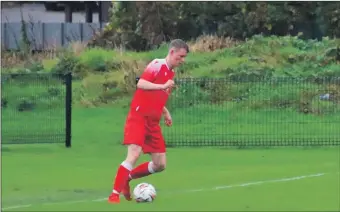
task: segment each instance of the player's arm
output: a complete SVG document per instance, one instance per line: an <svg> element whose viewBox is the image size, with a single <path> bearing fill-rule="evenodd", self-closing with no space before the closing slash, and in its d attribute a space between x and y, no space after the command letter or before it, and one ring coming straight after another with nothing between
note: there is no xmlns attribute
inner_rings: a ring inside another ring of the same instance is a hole
<svg viewBox="0 0 340 212"><path fill-rule="evenodd" d="M137 88L145 90L159 90L166 89L165 86L165 84L156 84L148 81L142 78L140 78L137 84Z"/></svg>
<svg viewBox="0 0 340 212"><path fill-rule="evenodd" d="M165 121L165 123L167 126L171 126L172 124L172 118L170 114L170 113L166 107L163 107L163 113Z"/></svg>
<svg viewBox="0 0 340 212"><path fill-rule="evenodd" d="M174 81L173 80L169 80L164 84L156 84L148 81L142 78L140 78L137 84L137 88L145 90L164 90L168 88L173 86L174 85Z"/></svg>
<svg viewBox="0 0 340 212"><path fill-rule="evenodd" d="M170 113L166 107L163 107L163 114L170 114Z"/></svg>
<svg viewBox="0 0 340 212"><path fill-rule="evenodd" d="M140 78L137 84L137 88L145 90L164 90L174 85L174 83L172 80L168 80L165 84L161 84L151 83L156 80L157 75L159 72L160 67L152 67L152 65L149 65L143 73Z"/></svg>

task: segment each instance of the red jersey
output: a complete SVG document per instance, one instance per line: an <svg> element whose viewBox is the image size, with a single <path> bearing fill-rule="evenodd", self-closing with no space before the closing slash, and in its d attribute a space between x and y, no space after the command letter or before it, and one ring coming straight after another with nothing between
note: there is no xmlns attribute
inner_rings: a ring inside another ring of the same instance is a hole
<svg viewBox="0 0 340 212"><path fill-rule="evenodd" d="M138 111L147 116L151 116L157 119L160 119L162 114L163 108L166 104L169 96L171 92L171 89L163 90L145 90L137 88L132 100L131 105L131 109ZM158 84L165 84L169 80L173 80L175 74L173 70L170 70L167 64L165 59L155 59L147 65L147 66L140 78L153 83Z"/></svg>

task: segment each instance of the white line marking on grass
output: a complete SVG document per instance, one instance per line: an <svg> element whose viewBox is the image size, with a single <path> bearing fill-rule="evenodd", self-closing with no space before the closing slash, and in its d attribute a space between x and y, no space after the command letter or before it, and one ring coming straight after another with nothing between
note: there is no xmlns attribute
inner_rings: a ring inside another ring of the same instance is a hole
<svg viewBox="0 0 340 212"><path fill-rule="evenodd" d="M247 186L256 185L267 183L271 183L282 182L298 180L306 178L317 177L325 175L325 173L317 173L319 174L314 174L310 175L300 176L288 178L285 178L273 180L259 181L255 182L251 182L242 184L226 186L219 186L214 188L213 190L225 189L229 188L238 187L243 187Z"/></svg>
<svg viewBox="0 0 340 212"><path fill-rule="evenodd" d="M26 204L28 205L20 205L14 206L3 208L1 209L4 210L16 209L21 208L29 207L33 206L30 204Z"/></svg>
<svg viewBox="0 0 340 212"><path fill-rule="evenodd" d="M167 194L184 193L197 192L218 190L227 189L239 187L244 187L269 183L276 183L281 182L294 181L303 179L307 178L318 177L325 175L327 173L319 173L315 174L305 175L287 178L284 178L269 180L258 181L232 185L218 186L211 188L193 189L174 192L170 192ZM68 204L86 202L94 202L107 201L107 196L106 198L102 198L91 200L86 200L70 201L58 202L48 203L36 204L39 205L47 205L64 204ZM22 208L31 207L36 205L30 204L26 204L28 205L19 205L8 207L2 208L2 210L8 210Z"/></svg>

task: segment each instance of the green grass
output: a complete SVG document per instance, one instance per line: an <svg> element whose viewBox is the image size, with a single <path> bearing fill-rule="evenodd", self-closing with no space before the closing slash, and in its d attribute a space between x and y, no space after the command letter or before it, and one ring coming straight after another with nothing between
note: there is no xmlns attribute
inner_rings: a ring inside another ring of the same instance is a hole
<svg viewBox="0 0 340 212"><path fill-rule="evenodd" d="M289 77L296 78L307 77L320 80L327 76L335 79L340 76L339 62L336 58L336 48L340 43L340 39L331 39L325 38L321 41L309 40L302 40L297 37L285 36L281 37L275 36L264 37L257 35L233 47L222 49L216 49L211 52L190 52L182 66L176 69L176 80L183 77L206 78L224 78L230 83L238 83L239 79L251 79L258 78L275 79L279 77ZM75 104L94 107L106 104L114 104L118 98L126 97L129 92L135 85L135 76L141 74L147 63L153 59L167 56L167 45L162 45L159 49L145 52L122 51L115 49L87 48L83 51L76 54L68 53L53 60L49 59L33 63L25 66L25 70L19 67L7 68L5 72L20 72L30 70L34 72L38 70L45 72L54 72L63 73L69 70L73 72L75 78L73 91ZM289 99L297 99L302 88L296 83L291 83L287 86L294 90ZM278 91L267 85L266 90L258 91L257 95L272 96ZM340 87L334 85L333 92L335 97L339 102ZM234 87L232 92L241 93L242 87ZM196 41L195 46L205 46L210 44ZM253 87L261 85L263 81L253 82ZM107 85L111 85L109 89L103 90ZM307 85L310 89L316 85ZM221 100L228 100L222 96ZM264 106L259 103L259 107Z"/></svg>
<svg viewBox="0 0 340 212"><path fill-rule="evenodd" d="M22 75L12 79L5 79L2 88L2 100L6 100L7 104L2 109L2 115L1 120L5 130L2 131L2 140L9 143L12 138L17 142L22 142L21 135L30 136L30 140L36 140L36 142L44 142L44 136L57 133L60 135L55 138L64 137L65 111L65 88L58 79L53 79L48 75L43 74L39 76Z"/></svg>
<svg viewBox="0 0 340 212"><path fill-rule="evenodd" d="M245 146L262 142L263 145L271 146L272 144L279 145L283 144L300 145L317 145L323 142L330 143L339 143L338 130L340 127L340 113L320 116L311 114L303 114L290 109L283 110L275 109L259 110L255 111L244 108L239 108L238 103L228 103L220 106L213 106L209 104L203 104L190 107L170 110L175 123L172 128L164 127L163 131L164 135L167 140L169 145L182 145L199 146L207 142L212 145L229 143L238 146ZM39 142L43 142L43 136L59 132L62 137L65 121L63 108L51 110L37 110L24 112L20 112L9 109L3 109L2 116L2 122L5 130L3 130L3 142L10 142L11 137L17 139L21 136L30 135L34 140L34 136L40 136ZM113 126L118 126L110 128L112 135L118 140L122 138L121 130L125 120L125 115L128 110L128 102L122 102L121 107L105 107L89 109L77 109L74 111L85 117L88 117L88 121L96 123L100 128L105 126L113 118Z"/></svg>
<svg viewBox="0 0 340 212"><path fill-rule="evenodd" d="M47 142L51 142L65 138L65 108L60 107L49 110L38 110L22 112L18 112L17 110L10 109L6 109L2 110L2 122L3 126L2 135L2 143L25 143L28 139L31 142L40 142L44 143ZM46 137L51 138L46 141Z"/></svg>
<svg viewBox="0 0 340 212"><path fill-rule="evenodd" d="M28 204L32 206L16 209L22 211L69 211L148 210L246 210L251 211L260 210L296 210L335 211L339 209L339 147L303 148L250 149L245 150L210 148L168 148L168 166L165 172L132 182L132 186L144 181L152 183L156 187L158 194L156 201L151 204L140 204L124 201L119 205L110 205L103 201L94 202L93 200L107 197L111 190L112 182L118 164L124 159L126 151L120 144L122 137L122 130L127 108L121 108L104 107L89 109L74 109L73 116L73 146L69 150L62 144L3 145L2 150L2 208ZM277 182L266 182L257 185L239 186L214 191L215 186L222 186L289 178L318 173L327 173L321 176ZM168 128L168 132L176 129L177 122L182 124L174 111L174 129ZM248 116L256 119L264 114L259 113ZM194 189L207 189L203 191L187 192ZM148 156L143 156L139 162L148 160ZM2 131L8 130L5 122ZM256 127L255 123L249 126ZM193 123L188 120L188 125Z"/></svg>
<svg viewBox="0 0 340 212"><path fill-rule="evenodd" d="M147 52L118 52L114 50L92 49L84 51L78 58L76 66L90 75L80 80L73 81L72 149L66 149L63 144L2 145L2 208L29 204L30 206L11 210L30 211L49 211L176 210L226 210L233 211L296 210L334 211L339 210L339 146L307 148L306 145L339 144L340 114L339 97L339 86L301 83L265 83L211 82L200 86L188 83L179 86L172 96L168 105L174 121L173 128L163 127L164 135L170 147L174 143L185 146L218 145L228 142L237 148L190 148L168 148L168 165L165 172L132 182L132 186L143 181L152 183L158 191L157 200L151 204L139 204L123 201L121 205L110 205L103 201L91 201L109 196L117 166L125 158L126 150L121 145L124 124L131 96L124 92L124 78L128 71L137 69L136 61L148 61L166 54L166 46ZM266 76L271 73L275 76L336 76L340 73L336 62L325 55L327 49L335 46L340 40L325 40L321 42L302 41L289 37L255 37L235 48L199 53L190 53L186 62L178 71L178 76L209 77L231 77ZM27 142L49 142L47 135L53 133L64 127L64 94L59 80L41 81L29 79L24 84L22 80L4 81L2 100L7 100L7 108L2 107L2 143L22 137ZM334 93L335 101L320 101L318 96L327 93ZM31 111L19 112L17 108L24 103L35 105ZM269 148L272 144L299 145L304 147ZM45 69L52 70L56 62L51 60L43 62ZM326 173L317 177L291 178L318 173ZM261 144L258 148L245 148L247 144ZM125 72L120 69L121 61L126 63ZM270 180L290 178L290 180L274 182ZM217 190L214 187L237 185ZM193 189L203 189L202 191L188 192ZM293 56L294 61L289 63L288 58ZM106 84L114 87L105 90ZM144 155L140 162L149 159ZM236 186L245 183L251 183L244 186ZM55 93L58 88L61 94ZM251 184L260 181L264 183Z"/></svg>
<svg viewBox="0 0 340 212"><path fill-rule="evenodd" d="M339 119L339 114L331 116L325 116L321 117L313 115L307 115L288 110L267 110L255 111L240 110L236 108L218 107L212 107L208 105L204 106L196 107L175 111L172 115L175 121L180 122L174 125L172 129L165 129L164 132L170 138L169 143L181 141L191 144L195 144L198 142L214 142L219 143L224 141L237 142L238 145L246 145L253 142L263 142L263 145L273 142L282 143L301 144L305 143L312 144L317 144L321 141L338 142L338 130L340 126Z"/></svg>
<svg viewBox="0 0 340 212"><path fill-rule="evenodd" d="M60 148L40 148L39 154L18 148L13 150L12 154L21 154L16 157L12 155L11 161L7 159L11 153L4 153L3 174L3 207L8 207L19 204L32 204L32 207L19 209L30 211L76 211L85 210L89 211L116 210L247 210L312 210L329 211L338 209L338 193L339 185L337 171L339 171L337 162L338 156L336 149L322 150L252 150L238 151L234 150L200 149L170 150L168 159L169 163L168 168L165 172L154 175L144 179L133 181L132 186L143 181L152 183L158 190L157 200L151 205L144 205L122 201L121 205L108 205L105 201L99 202L90 201L105 198L110 191L116 166L124 156L124 149L117 147L108 147L100 149L100 156L94 153L99 150L96 146L92 152L87 148L79 148L75 150L64 150ZM328 173L323 176L292 181L271 183L226 189L214 190L216 186L234 185L252 182L286 178L317 173ZM81 203L62 203L66 201L77 201L79 200L89 200ZM207 189L200 192L184 192L193 189ZM23 157L29 157L29 160L22 160Z"/></svg>

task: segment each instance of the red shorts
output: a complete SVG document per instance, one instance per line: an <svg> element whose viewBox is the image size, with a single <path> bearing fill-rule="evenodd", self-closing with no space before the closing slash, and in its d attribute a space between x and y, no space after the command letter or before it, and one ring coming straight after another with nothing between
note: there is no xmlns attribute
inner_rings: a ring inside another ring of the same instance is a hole
<svg viewBox="0 0 340 212"><path fill-rule="evenodd" d="M151 153L162 153L166 152L166 147L159 123L159 119L157 119L145 116L131 109L126 120L124 131L124 139L123 144L126 145L131 144L135 144L141 146L144 154Z"/></svg>

